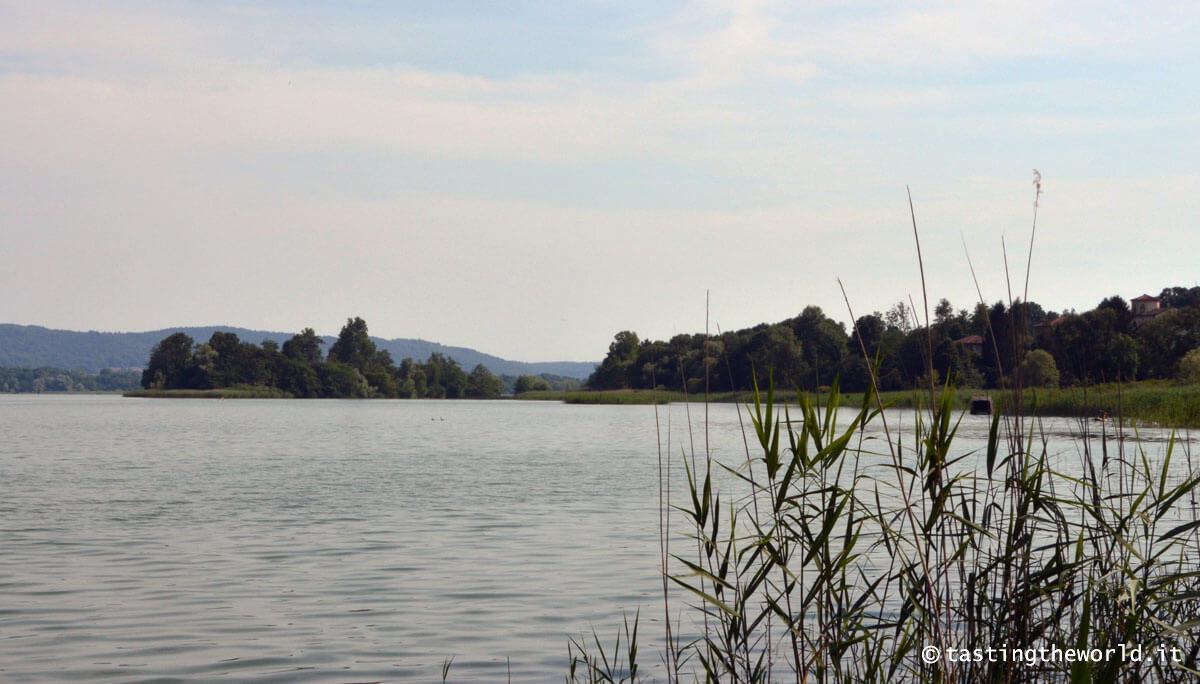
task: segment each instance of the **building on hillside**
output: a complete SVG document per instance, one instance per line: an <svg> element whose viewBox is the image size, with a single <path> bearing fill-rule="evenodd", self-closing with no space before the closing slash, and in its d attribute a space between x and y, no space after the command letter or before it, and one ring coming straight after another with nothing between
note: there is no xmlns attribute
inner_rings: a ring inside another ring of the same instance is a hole
<svg viewBox="0 0 1200 684"><path fill-rule="evenodd" d="M969 335L954 341L955 344L964 348L968 351L978 355L982 355L985 343L985 337L978 335Z"/></svg>
<svg viewBox="0 0 1200 684"><path fill-rule="evenodd" d="M1167 310L1162 305L1161 299L1147 294L1144 294L1134 298L1130 301L1133 318L1132 323L1135 328L1165 312Z"/></svg>
<svg viewBox="0 0 1200 684"><path fill-rule="evenodd" d="M1035 332L1041 332L1048 329L1051 330L1056 328L1068 320L1067 315L1059 315L1052 319L1045 319L1034 324L1034 328Z"/></svg>

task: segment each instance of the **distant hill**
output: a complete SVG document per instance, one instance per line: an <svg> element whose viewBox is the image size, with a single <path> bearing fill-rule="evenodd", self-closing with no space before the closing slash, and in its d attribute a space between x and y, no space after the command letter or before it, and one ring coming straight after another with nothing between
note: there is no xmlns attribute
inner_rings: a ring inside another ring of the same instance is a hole
<svg viewBox="0 0 1200 684"><path fill-rule="evenodd" d="M85 332L51 329L39 326L0 324L0 366L15 367L47 367L94 372L107 368L140 368L146 364L153 346L165 337L176 332L184 332L198 341L205 341L216 331L234 332L241 340L258 343L269 339L281 343L294 333L265 331L226 326L180 327L150 331L119 333L89 331ZM597 364L589 362L538 362L530 363L508 360L469 348L448 346L419 339L392 339L372 338L380 348L388 350L397 363L404 358L425 359L435 351L455 360L467 370L481 363L496 375L550 374L585 380ZM335 339L331 336L324 336L326 350Z"/></svg>

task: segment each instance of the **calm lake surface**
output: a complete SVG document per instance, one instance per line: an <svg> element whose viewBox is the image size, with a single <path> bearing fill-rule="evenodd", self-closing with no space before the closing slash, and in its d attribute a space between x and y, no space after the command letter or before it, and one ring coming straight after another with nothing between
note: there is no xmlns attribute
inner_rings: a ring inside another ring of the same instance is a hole
<svg viewBox="0 0 1200 684"><path fill-rule="evenodd" d="M597 628L610 642L623 610L642 610L643 633L661 632L655 408L644 406L573 406L545 402L154 400L98 396L4 396L0 398L0 681L108 680L438 681L444 660L453 657L450 681L503 681L510 667L514 682L560 682L567 669L567 639ZM716 458L733 463L744 453L734 405L710 406L710 439ZM960 432L962 449L980 448L987 435L987 418L966 417ZM1063 458L1079 459L1070 435L1073 421L1047 422ZM674 453L684 444L685 406L671 406ZM703 406L691 405L697 449L703 447ZM643 644L642 666L653 671L658 655ZM892 429L913 415L896 412Z"/></svg>

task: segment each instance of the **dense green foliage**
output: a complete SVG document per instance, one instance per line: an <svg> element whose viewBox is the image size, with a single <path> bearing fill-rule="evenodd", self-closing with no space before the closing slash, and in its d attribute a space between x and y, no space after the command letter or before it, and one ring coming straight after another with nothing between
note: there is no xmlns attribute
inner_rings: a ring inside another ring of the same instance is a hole
<svg viewBox="0 0 1200 684"><path fill-rule="evenodd" d="M1060 375L1053 357L1043 349L1034 349L1027 354L1020 367L1022 376L1026 387L1057 388L1060 383Z"/></svg>
<svg viewBox="0 0 1200 684"><path fill-rule="evenodd" d="M137 371L101 369L98 373L91 373L53 368L8 368L0 367L0 393L82 392L121 392L137 388L141 374Z"/></svg>
<svg viewBox="0 0 1200 684"><path fill-rule="evenodd" d="M950 379L958 386L968 388L1013 386L1018 380L1014 372L1032 350L1043 350L1053 363L1040 354L1025 369L1037 374L1035 386L1079 385L1177 377L1184 354L1200 346L1200 288L1166 288L1160 296L1168 310L1140 322L1120 296L1106 298L1095 309L1083 313L1046 311L1035 302L976 306L974 310L956 309L945 298L934 308L928 331L908 305L900 303L887 312L861 316L849 328L826 316L820 308L811 306L792 319L714 335L677 335L668 341L642 340L632 331L620 331L611 343L606 357L586 385L595 390L659 388L691 392L750 391L754 374L771 367L778 384L785 389L816 390L839 377L844 390L865 391L871 376L864 355L872 360L880 391L901 390L927 385L926 369L930 364L938 381Z"/></svg>
<svg viewBox="0 0 1200 684"><path fill-rule="evenodd" d="M573 391L580 390L583 386L583 381L570 377L546 373L536 375L522 375L517 377L506 375L501 376L507 388L514 394L518 394L536 391Z"/></svg>
<svg viewBox="0 0 1200 684"><path fill-rule="evenodd" d="M1200 348L1189 351L1180 362L1179 379L1183 384L1200 384Z"/></svg>
<svg viewBox="0 0 1200 684"><path fill-rule="evenodd" d="M468 397L477 398L498 398L504 391L504 382L480 363L472 371L468 376L466 393Z"/></svg>
<svg viewBox="0 0 1200 684"><path fill-rule="evenodd" d="M258 345L240 340L236 334L216 330L206 343L198 343L185 333L173 333L156 344L141 378L141 387L155 392L137 393L141 396L181 396L170 391L196 391L188 396L231 396L208 391L237 388L240 396L289 396L303 398L497 398L506 391L506 382L480 363L468 375L456 361L435 351L423 363L406 357L397 366L388 351L379 348L361 317L349 319L325 354L322 349L324 342L310 327L280 343L268 339ZM551 381L538 378L549 387Z"/></svg>
<svg viewBox="0 0 1200 684"><path fill-rule="evenodd" d="M538 391L551 391L551 384L544 379L536 376L523 375L517 378L514 387L514 393L519 394Z"/></svg>

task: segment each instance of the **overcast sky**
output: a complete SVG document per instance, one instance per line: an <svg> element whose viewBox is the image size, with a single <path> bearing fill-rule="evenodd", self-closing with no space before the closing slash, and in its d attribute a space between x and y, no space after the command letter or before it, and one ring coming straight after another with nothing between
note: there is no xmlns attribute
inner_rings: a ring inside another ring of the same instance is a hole
<svg viewBox="0 0 1200 684"><path fill-rule="evenodd" d="M0 2L0 322L80 329L138 330L197 323L334 333L348 315L362 315L380 337L423 337L523 360L599 360L618 329L660 338L703 329L705 290L712 290L712 320L725 330L791 316L810 303L848 321L835 278L841 277L859 315L920 292L904 185L912 186L932 293L967 308L976 299L959 235L968 243L989 300L1005 291L999 240L1006 236L1014 270L1023 271L1033 205L1032 169L1045 176L1030 296L1050 308L1089 308L1111 292L1131 296L1200 280L1200 5L1146 3L862 3L475 2L341 3L57 3Z"/></svg>

